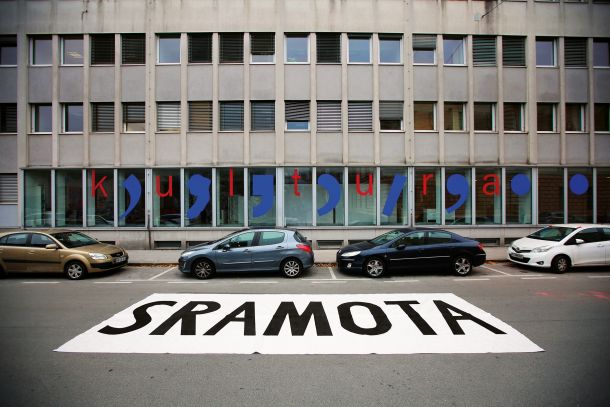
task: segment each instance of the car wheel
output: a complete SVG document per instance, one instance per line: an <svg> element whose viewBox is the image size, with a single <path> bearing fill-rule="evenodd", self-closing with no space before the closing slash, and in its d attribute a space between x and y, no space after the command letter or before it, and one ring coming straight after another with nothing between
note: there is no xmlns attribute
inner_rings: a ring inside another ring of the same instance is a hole
<svg viewBox="0 0 610 407"><path fill-rule="evenodd" d="M471 261L469 257L465 255L459 255L452 260L452 269L455 274L459 276L465 276L470 273L472 269L472 265Z"/></svg>
<svg viewBox="0 0 610 407"><path fill-rule="evenodd" d="M205 259L199 259L201 260L196 260L192 266L192 275L198 279L206 279L210 278L214 275L215 271L214 265L209 260Z"/></svg>
<svg viewBox="0 0 610 407"><path fill-rule="evenodd" d="M372 258L367 260L364 266L366 272L369 277L376 278L381 277L385 271L385 267L384 263L381 259L377 258Z"/></svg>
<svg viewBox="0 0 610 407"><path fill-rule="evenodd" d="M560 255L555 257L552 261L551 265L551 269L556 273L560 274L564 273L568 271L570 267L570 261L568 257L564 255Z"/></svg>
<svg viewBox="0 0 610 407"><path fill-rule="evenodd" d="M70 280L79 280L84 278L87 274L87 270L84 264L78 261L71 261L66 264L64 270L66 277Z"/></svg>
<svg viewBox="0 0 610 407"><path fill-rule="evenodd" d="M302 264L298 259L290 258L283 261L280 267L280 270L285 277L290 278L295 278L301 275L303 268Z"/></svg>

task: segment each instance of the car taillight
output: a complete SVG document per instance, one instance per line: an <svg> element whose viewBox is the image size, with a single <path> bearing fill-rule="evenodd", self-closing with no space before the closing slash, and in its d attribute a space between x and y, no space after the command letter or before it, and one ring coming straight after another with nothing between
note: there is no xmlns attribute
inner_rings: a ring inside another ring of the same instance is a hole
<svg viewBox="0 0 610 407"><path fill-rule="evenodd" d="M312 251L311 247L307 245L302 244L298 244L295 246L299 249L304 251L308 253L311 253Z"/></svg>
<svg viewBox="0 0 610 407"><path fill-rule="evenodd" d="M478 247L479 249L483 251L484 251L484 248L482 244L480 243L479 242Z"/></svg>

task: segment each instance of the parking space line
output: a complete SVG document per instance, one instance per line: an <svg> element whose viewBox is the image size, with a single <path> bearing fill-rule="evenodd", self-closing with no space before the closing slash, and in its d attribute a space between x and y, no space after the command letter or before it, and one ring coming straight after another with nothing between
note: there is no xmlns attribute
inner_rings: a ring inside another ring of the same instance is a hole
<svg viewBox="0 0 610 407"><path fill-rule="evenodd" d="M104 281L102 282L94 282L94 284L131 284L131 281Z"/></svg>
<svg viewBox="0 0 610 407"><path fill-rule="evenodd" d="M331 283L329 284L338 283L345 283L348 281L344 280L320 280L316 281L311 281L312 284L322 284Z"/></svg>
<svg viewBox="0 0 610 407"><path fill-rule="evenodd" d="M277 284L277 281L241 281L238 283L243 284Z"/></svg>
<svg viewBox="0 0 610 407"><path fill-rule="evenodd" d="M205 281L163 281L169 284L206 284L209 282Z"/></svg>
<svg viewBox="0 0 610 407"><path fill-rule="evenodd" d="M594 279L597 278L610 278L610 275L603 275L601 276L588 276L586 277Z"/></svg>
<svg viewBox="0 0 610 407"><path fill-rule="evenodd" d="M176 266L173 266L168 269L148 279L150 281L151 281L163 275L176 268Z"/></svg>
<svg viewBox="0 0 610 407"><path fill-rule="evenodd" d="M546 276L535 276L533 277L521 277L521 279L526 280L531 280L548 279L555 279L558 277Z"/></svg>
<svg viewBox="0 0 610 407"><path fill-rule="evenodd" d="M22 284L57 284L61 282L56 281L24 281L26 282L22 282Z"/></svg>
<svg viewBox="0 0 610 407"><path fill-rule="evenodd" d="M514 274L507 273L503 271L493 268L483 265L481 265L481 267L486 269L500 273L506 275L512 276Z"/></svg>
<svg viewBox="0 0 610 407"><path fill-rule="evenodd" d="M408 283L419 282L419 280L385 280L382 282L387 283Z"/></svg>
<svg viewBox="0 0 610 407"><path fill-rule="evenodd" d="M332 267L328 267L329 273L330 271L331 277L334 281L335 280L337 279L336 275L335 275Z"/></svg>
<svg viewBox="0 0 610 407"><path fill-rule="evenodd" d="M461 281L465 282L474 281L488 281L491 279L487 278L454 278L453 281Z"/></svg>

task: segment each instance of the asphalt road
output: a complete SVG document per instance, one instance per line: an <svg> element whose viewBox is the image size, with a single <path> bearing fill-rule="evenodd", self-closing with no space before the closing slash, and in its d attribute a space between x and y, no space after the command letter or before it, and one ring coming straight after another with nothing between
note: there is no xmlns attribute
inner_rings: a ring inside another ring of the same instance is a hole
<svg viewBox="0 0 610 407"><path fill-rule="evenodd" d="M411 272L376 280L341 273L329 267L315 267L298 280L289 280L273 274L223 275L208 281L197 281L169 267L131 267L110 274L94 275L83 281L66 281L59 275L12 275L0 282L0 403L4 406L173 406L188 405L335 406L339 405L430 406L529 405L610 406L610 269L588 269L557 275L503 263L489 264L475 269L471 276L462 279L440 272ZM309 293L313 294L376 293L453 293L507 323L545 350L538 353L377 355L259 355L98 354L52 352L57 347L152 293Z"/></svg>

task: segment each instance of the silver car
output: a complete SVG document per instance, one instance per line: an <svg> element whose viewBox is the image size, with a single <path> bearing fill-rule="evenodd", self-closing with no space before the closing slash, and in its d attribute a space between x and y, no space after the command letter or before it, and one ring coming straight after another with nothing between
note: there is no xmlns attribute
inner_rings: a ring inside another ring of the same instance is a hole
<svg viewBox="0 0 610 407"><path fill-rule="evenodd" d="M280 228L261 228L240 230L215 241L204 243L190 248L183 252L179 259L179 268L181 272L190 273L198 279L206 279L212 277L216 272L257 271L268 271L279 270L285 277L292 278L300 276L304 270L314 265L314 255L310 243L296 230Z"/></svg>

